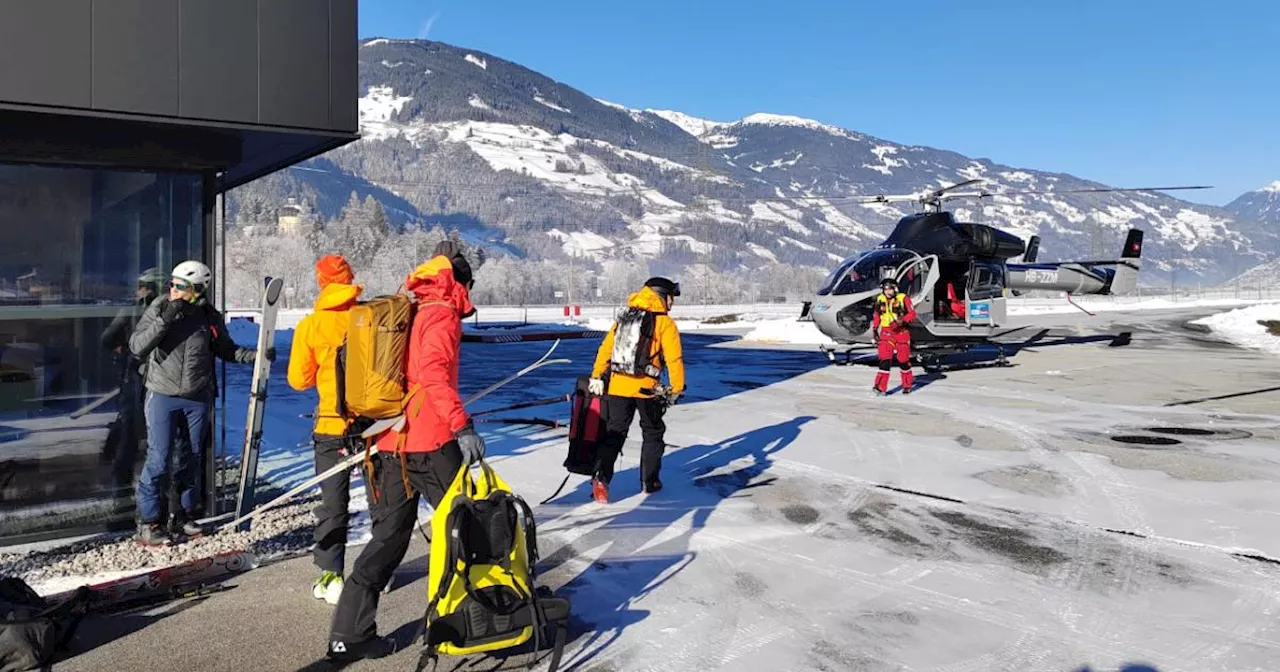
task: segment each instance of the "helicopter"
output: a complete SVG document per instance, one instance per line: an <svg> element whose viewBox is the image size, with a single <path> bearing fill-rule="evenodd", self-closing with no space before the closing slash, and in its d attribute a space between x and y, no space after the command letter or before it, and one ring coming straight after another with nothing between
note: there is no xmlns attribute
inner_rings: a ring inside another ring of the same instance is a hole
<svg viewBox="0 0 1280 672"><path fill-rule="evenodd" d="M989 192L960 190L985 181L979 178L919 194L874 196L852 201L858 203L918 202L921 211L902 217L887 238L875 248L846 258L828 274L812 298L803 303L800 320L811 321L836 344L819 346L835 364L837 350L844 350L845 363L851 363L854 350L874 347L871 326L873 306L884 279L893 279L912 302L918 318L908 326L917 360L927 372L941 371L941 356L966 352L978 346L995 346L998 366L1008 365L1004 344L995 339L1028 327L1008 328L1007 298L1031 291L1061 291L1069 297L1084 294L1126 294L1135 291L1142 260L1143 230L1130 229L1117 258L1105 260L1038 262L1039 236L1031 236L1026 243L1019 237L989 225L959 221L942 206L946 200L1038 194L1140 192L1211 188L1202 186L1077 189L1073 190ZM1114 345L1127 345L1130 334L1123 333L1107 338Z"/></svg>

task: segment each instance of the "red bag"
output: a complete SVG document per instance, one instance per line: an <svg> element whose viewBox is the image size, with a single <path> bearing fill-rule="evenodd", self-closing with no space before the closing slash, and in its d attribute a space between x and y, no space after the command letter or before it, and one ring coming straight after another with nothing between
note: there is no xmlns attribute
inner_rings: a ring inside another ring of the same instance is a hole
<svg viewBox="0 0 1280 672"><path fill-rule="evenodd" d="M572 412L569 431L569 451L563 466L571 473L589 476L594 475L596 464L596 456L599 443L604 437L606 430L605 406L603 397L589 393L589 378L583 377L577 379L575 390L572 400Z"/></svg>

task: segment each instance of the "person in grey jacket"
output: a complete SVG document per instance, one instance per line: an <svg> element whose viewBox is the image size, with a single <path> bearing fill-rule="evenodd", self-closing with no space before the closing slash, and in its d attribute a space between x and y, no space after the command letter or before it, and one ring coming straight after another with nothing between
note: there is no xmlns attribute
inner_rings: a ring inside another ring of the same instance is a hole
<svg viewBox="0 0 1280 672"><path fill-rule="evenodd" d="M199 261L185 261L174 268L168 294L155 300L143 314L129 340L130 351L142 361L146 391L145 412L148 441L146 460L137 484L136 497L140 523L139 538L144 545L155 546L172 543L169 533L161 520L160 487L168 470L172 435L171 421L175 414L185 417L192 449L174 456L174 486L178 494L182 511L174 511L174 527L190 538L205 532L194 520L198 499L202 439L210 408L216 395L215 358L237 363L253 363L257 350L237 346L228 334L223 316L206 300L212 271ZM269 348L265 354L268 360L275 360L274 348Z"/></svg>

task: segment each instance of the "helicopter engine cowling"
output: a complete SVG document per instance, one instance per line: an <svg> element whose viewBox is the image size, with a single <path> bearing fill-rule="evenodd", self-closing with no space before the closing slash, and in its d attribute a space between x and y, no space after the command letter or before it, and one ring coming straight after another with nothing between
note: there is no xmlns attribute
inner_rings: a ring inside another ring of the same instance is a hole
<svg viewBox="0 0 1280 672"><path fill-rule="evenodd" d="M903 217L881 247L909 249L921 255L937 254L941 260L963 261L976 257L1009 259L1023 254L1026 248L1021 238L996 228L984 224L956 222L951 212L944 211L932 213L919 213Z"/></svg>
<svg viewBox="0 0 1280 672"><path fill-rule="evenodd" d="M1009 259L1023 254L1026 248L1024 243L1019 237L983 224L969 223L963 223L962 226L970 241L967 253L974 256L991 257L1005 259Z"/></svg>

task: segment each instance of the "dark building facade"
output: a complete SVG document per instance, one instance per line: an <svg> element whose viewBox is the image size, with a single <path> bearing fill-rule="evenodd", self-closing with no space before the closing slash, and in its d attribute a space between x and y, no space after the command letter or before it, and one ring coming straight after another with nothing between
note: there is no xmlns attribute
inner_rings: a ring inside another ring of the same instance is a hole
<svg viewBox="0 0 1280 672"><path fill-rule="evenodd" d="M145 430L127 351L122 345L148 297L165 289L173 265L195 258L215 269L214 303L221 306L217 254L220 193L261 176L355 140L358 136L357 0L0 0L0 544L132 526L134 475L142 459ZM225 449L217 428L202 440L211 456ZM221 489L207 487L206 507L218 513ZM204 467L205 485L222 480L210 458ZM240 437L226 436L226 444L238 445Z"/></svg>

